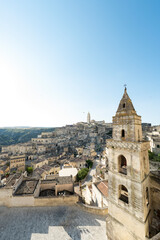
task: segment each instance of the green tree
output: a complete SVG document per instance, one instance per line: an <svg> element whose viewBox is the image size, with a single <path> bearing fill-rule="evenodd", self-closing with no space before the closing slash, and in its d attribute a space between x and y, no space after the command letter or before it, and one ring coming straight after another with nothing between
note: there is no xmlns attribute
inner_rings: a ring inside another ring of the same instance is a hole
<svg viewBox="0 0 160 240"><path fill-rule="evenodd" d="M93 165L93 161L89 160L86 160L87 167L90 169L90 167L91 169Z"/></svg>
<svg viewBox="0 0 160 240"><path fill-rule="evenodd" d="M77 181L79 181L85 178L89 171L89 169L87 168L83 168L80 170L79 171L77 174Z"/></svg>
<svg viewBox="0 0 160 240"><path fill-rule="evenodd" d="M31 167L27 167L26 171L27 169L27 173L31 174L33 172L33 168Z"/></svg>

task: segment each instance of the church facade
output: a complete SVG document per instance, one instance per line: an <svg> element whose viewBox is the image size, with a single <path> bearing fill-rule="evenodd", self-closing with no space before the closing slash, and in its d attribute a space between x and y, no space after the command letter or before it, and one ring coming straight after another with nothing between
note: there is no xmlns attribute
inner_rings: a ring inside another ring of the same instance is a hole
<svg viewBox="0 0 160 240"><path fill-rule="evenodd" d="M112 139L107 141L108 155L108 162L109 166L108 177L109 181L108 186L109 190L108 207L108 216L106 222L108 240L143 240L149 237L150 201L149 176L149 166L148 151L150 147L149 142L143 141L142 136L141 117L136 112L131 100L128 95L126 87L115 116L113 118L113 132Z"/></svg>

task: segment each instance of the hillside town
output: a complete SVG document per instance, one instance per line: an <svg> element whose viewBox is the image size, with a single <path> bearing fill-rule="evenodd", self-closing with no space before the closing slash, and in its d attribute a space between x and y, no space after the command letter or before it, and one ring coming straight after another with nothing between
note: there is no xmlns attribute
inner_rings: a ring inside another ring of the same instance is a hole
<svg viewBox="0 0 160 240"><path fill-rule="evenodd" d="M32 168L33 171L32 176L36 176L41 178L45 178L47 174L51 175L54 174L58 174L67 165L71 167L71 169L67 171L70 177L71 173L75 171L75 167L77 170L86 166L86 160L93 160L97 158L105 149L106 143L106 139L111 138L112 132L112 124L108 124L103 121L99 121L90 120L90 115L88 113L87 122L81 122L74 125L68 125L64 127L58 128L53 132L43 132L35 138L32 138L30 142L19 144L6 146L2 146L0 157L0 168L1 180L6 176L16 173L24 172L28 168Z"/></svg>
<svg viewBox="0 0 160 240"><path fill-rule="evenodd" d="M142 128L140 116L137 115L125 88L124 94L121 100L117 111L112 123L105 123L105 121L99 121L91 120L90 112L88 113L86 122L80 122L76 124L57 128L52 132L43 132L35 138L33 138L28 142L14 145L2 146L0 157L0 205L11 207L18 206L53 206L61 204L73 204L78 203L90 208L108 214L107 229L108 239L112 239L114 234L108 222L111 221L113 229L118 226L118 215L113 221L112 217L117 209L117 196L116 189L119 189L119 198L118 203L123 209L121 215L125 215L125 208L128 207L130 190L128 188L134 189L136 180L136 192L134 198L140 199L131 204L135 205L128 208L129 214L133 215L128 227L130 233L133 220L137 224L141 224L141 233L149 238L159 233L160 229L160 210L159 206L160 194L160 186L159 182L160 176L160 161L154 161L160 157L160 126L152 126L148 123L142 123ZM137 204L143 200L145 194L146 205L143 210ZM142 182L139 179L144 179L146 190L140 191ZM132 156L135 162L126 161L125 156ZM143 159L141 165L139 165L139 157L135 153L139 151L140 159L143 154ZM147 220L142 221L139 219L144 219L142 212L146 214ZM128 122L130 125L130 132L127 133L128 129ZM128 233L129 239L135 239ZM150 166L148 158L148 150L150 158ZM135 229L137 236L139 235L138 230ZM116 159L118 155L118 167ZM132 174L130 169L132 164ZM119 181L124 184L119 185ZM148 204L152 201L152 205ZM147 223L149 227L145 227ZM135 118L137 122L135 125Z"/></svg>
<svg viewBox="0 0 160 240"><path fill-rule="evenodd" d="M43 132L35 138L32 138L30 142L13 145L2 146L0 157L0 187L1 185L0 194L1 198L0 201L8 205L3 196L5 196L4 191L10 189L10 197L14 198L16 196L25 196L32 193L32 196L48 197L60 195L65 196L67 195L80 194L81 190L79 186L79 182L85 181L83 176L78 178L79 173L86 176L93 164L96 170L102 173L103 177L99 179L104 180L107 170L106 163L103 167L99 166L99 160L106 147L106 139L111 138L112 134L112 124L99 121L91 120L90 113L87 114L87 122L81 122L74 125L68 125L64 127L56 128L56 130L52 132ZM62 184L61 190L57 190L58 184ZM51 182L53 186L50 190L50 187ZM88 182L92 181L92 175L91 178ZM8 203L9 205L13 203Z"/></svg>

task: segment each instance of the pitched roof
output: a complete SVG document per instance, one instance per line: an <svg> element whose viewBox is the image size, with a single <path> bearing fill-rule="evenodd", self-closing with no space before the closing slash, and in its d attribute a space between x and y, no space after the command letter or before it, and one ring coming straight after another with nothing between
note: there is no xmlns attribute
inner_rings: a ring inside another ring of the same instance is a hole
<svg viewBox="0 0 160 240"><path fill-rule="evenodd" d="M101 193L106 197L108 197L108 181L103 181L99 183L97 183L95 184Z"/></svg>

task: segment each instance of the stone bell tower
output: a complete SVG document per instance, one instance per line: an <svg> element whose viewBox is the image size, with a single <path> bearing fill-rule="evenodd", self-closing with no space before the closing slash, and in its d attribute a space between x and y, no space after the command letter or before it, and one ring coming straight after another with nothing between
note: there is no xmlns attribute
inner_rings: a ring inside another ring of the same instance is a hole
<svg viewBox="0 0 160 240"><path fill-rule="evenodd" d="M108 216L106 222L108 240L145 240L149 235L149 219L150 211L149 188L149 161L148 157L149 143L142 140L142 136L141 117L137 115L132 103L132 102L127 93L127 89L125 87L124 93L117 110L116 114L113 118L113 138L107 141L109 169L109 177L108 175L109 183L109 191Z"/></svg>
<svg viewBox="0 0 160 240"><path fill-rule="evenodd" d="M87 118L87 122L89 125L91 121L91 117L89 112L88 111Z"/></svg>

